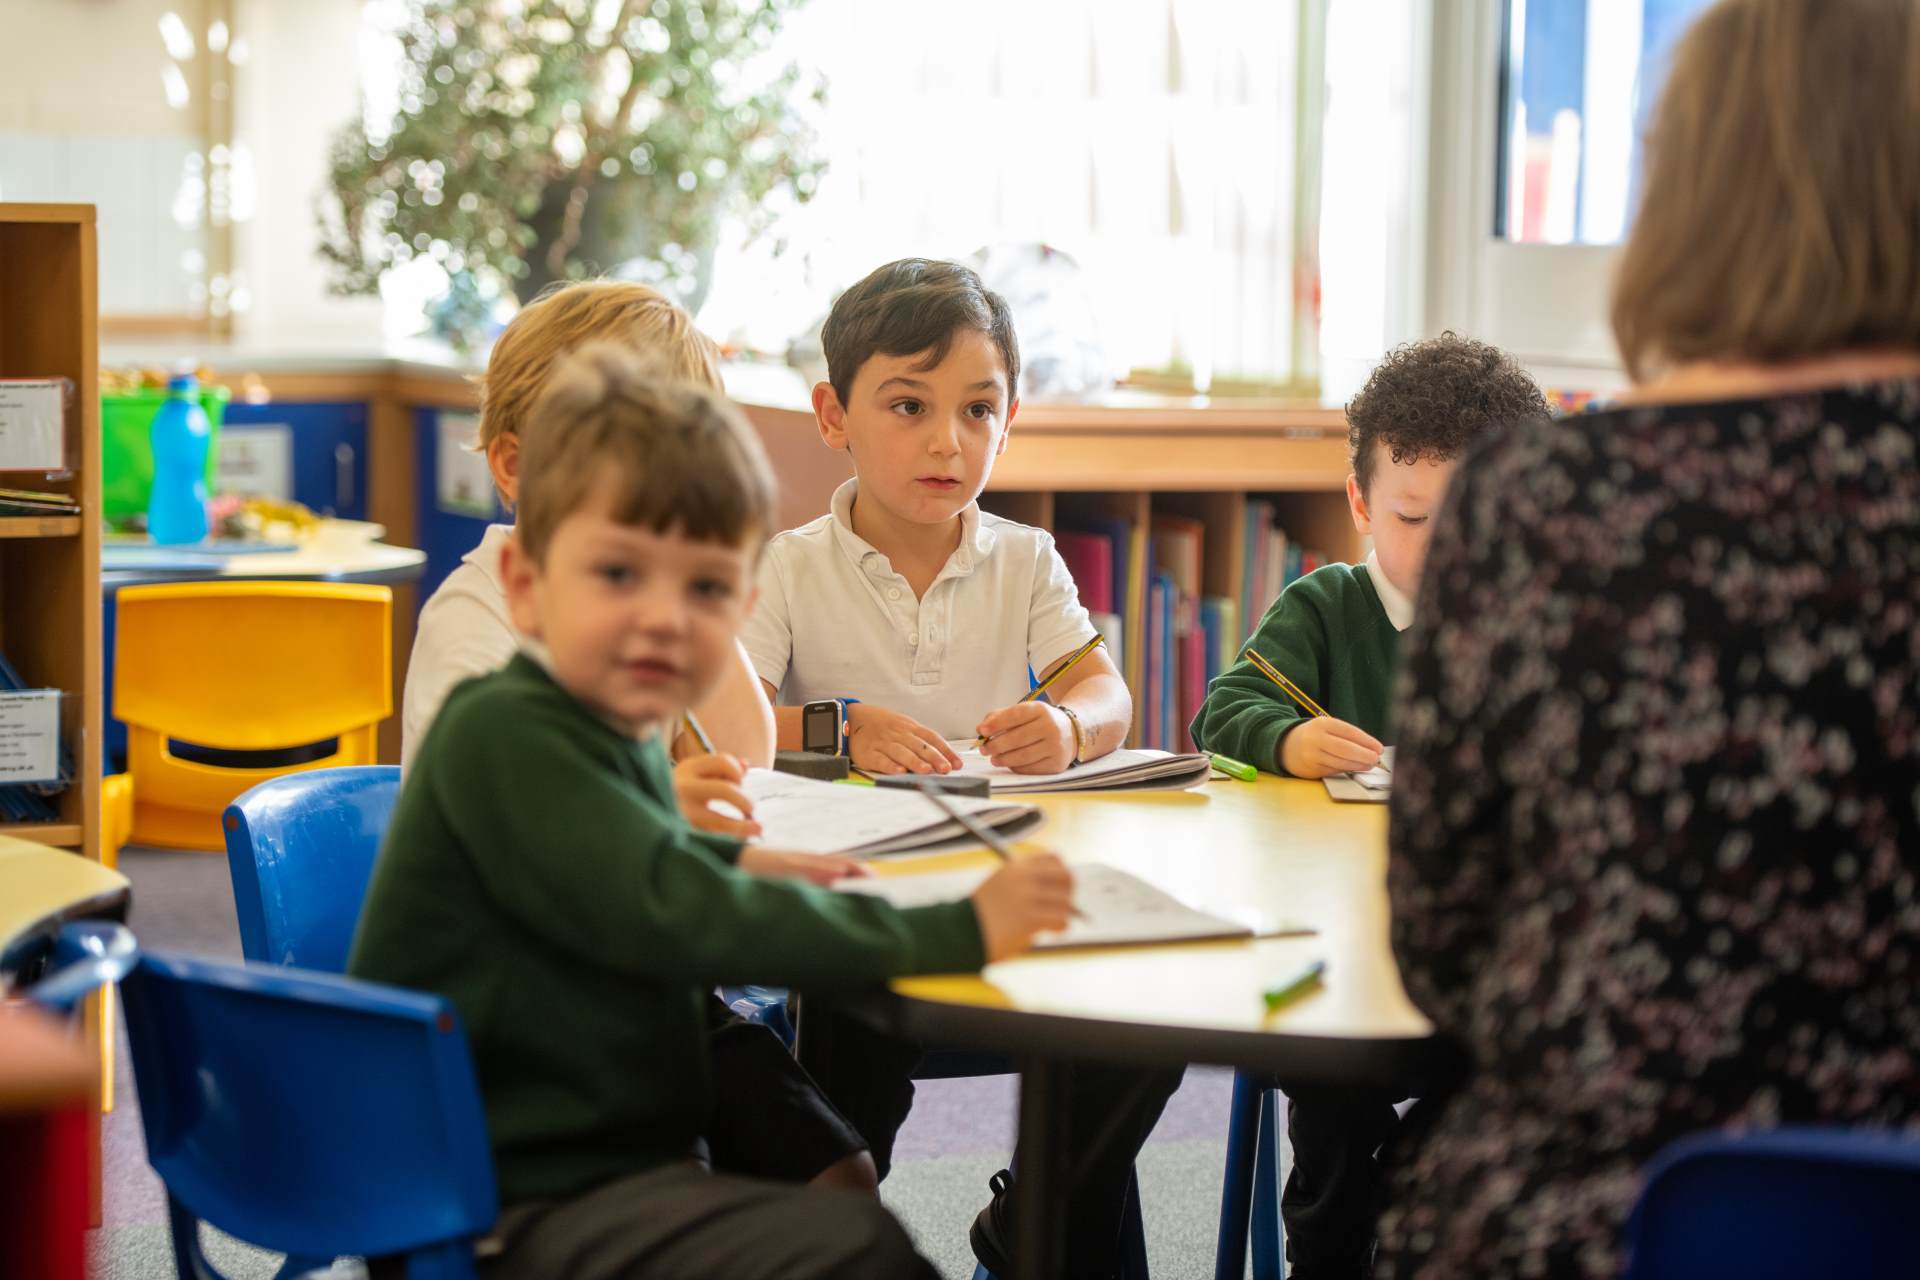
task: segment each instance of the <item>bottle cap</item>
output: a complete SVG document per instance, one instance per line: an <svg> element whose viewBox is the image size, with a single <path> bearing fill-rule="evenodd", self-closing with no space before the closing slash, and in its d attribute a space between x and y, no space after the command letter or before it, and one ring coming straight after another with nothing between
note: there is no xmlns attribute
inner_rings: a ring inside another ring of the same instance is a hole
<svg viewBox="0 0 1920 1280"><path fill-rule="evenodd" d="M168 385L169 392L193 392L198 390L198 383L197 376L192 372L176 374L169 378Z"/></svg>

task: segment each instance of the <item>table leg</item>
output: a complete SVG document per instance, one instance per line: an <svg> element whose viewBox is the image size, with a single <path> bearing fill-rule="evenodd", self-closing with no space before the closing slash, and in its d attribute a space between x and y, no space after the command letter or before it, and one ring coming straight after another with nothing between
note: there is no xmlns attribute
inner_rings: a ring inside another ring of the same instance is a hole
<svg viewBox="0 0 1920 1280"><path fill-rule="evenodd" d="M1059 1062L1031 1056L1021 1060L1018 1166L1015 1177L1014 1256L1021 1280L1044 1280L1065 1275L1063 1230L1066 1186L1073 1156L1068 1140L1068 1074Z"/></svg>

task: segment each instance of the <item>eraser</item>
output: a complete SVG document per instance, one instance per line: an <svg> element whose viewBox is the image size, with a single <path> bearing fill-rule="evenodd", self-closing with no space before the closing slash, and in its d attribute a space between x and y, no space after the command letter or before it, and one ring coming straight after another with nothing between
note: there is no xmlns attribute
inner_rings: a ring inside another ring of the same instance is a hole
<svg viewBox="0 0 1920 1280"><path fill-rule="evenodd" d="M946 794L985 798L991 796L991 784L989 778L974 776L926 774L878 775L874 779L877 786L911 790L933 789Z"/></svg>
<svg viewBox="0 0 1920 1280"><path fill-rule="evenodd" d="M777 771L821 781L834 781L845 779L849 774L849 762L846 757L815 752L788 750L778 750L772 767Z"/></svg>

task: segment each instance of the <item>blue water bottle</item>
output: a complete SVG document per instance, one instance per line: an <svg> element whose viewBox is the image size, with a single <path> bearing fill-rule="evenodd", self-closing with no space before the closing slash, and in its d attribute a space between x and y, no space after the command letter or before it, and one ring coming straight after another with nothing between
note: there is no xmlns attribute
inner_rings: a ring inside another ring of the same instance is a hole
<svg viewBox="0 0 1920 1280"><path fill-rule="evenodd" d="M167 398L154 418L150 431L153 477L148 508L148 530L153 542L164 546L202 542L208 534L206 469L210 436L209 420L200 402L197 378L188 373L170 379Z"/></svg>

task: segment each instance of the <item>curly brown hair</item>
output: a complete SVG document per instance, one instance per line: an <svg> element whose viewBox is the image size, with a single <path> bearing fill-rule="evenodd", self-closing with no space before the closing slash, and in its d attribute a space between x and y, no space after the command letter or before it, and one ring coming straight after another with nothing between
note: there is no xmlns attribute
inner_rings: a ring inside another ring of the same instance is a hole
<svg viewBox="0 0 1920 1280"><path fill-rule="evenodd" d="M1514 423L1548 414L1546 401L1535 381L1507 354L1494 346L1447 331L1435 338L1404 345L1390 351L1346 408L1351 463L1362 493L1367 493L1381 449L1396 464L1422 460L1445 461L1459 457L1476 439Z"/></svg>

